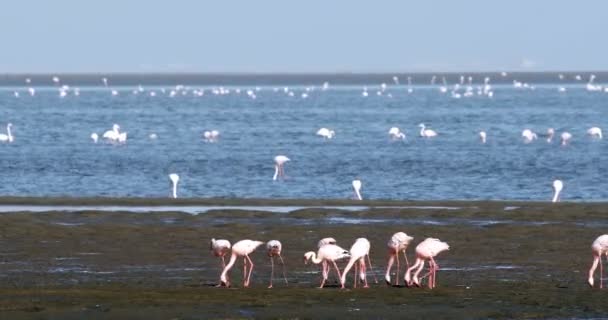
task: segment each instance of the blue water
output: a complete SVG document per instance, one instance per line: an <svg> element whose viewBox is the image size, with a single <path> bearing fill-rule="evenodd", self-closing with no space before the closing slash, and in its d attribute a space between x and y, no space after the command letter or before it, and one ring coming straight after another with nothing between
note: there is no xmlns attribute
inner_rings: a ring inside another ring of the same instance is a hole
<svg viewBox="0 0 608 320"><path fill-rule="evenodd" d="M332 86L328 91L313 90L306 99L300 97L305 87L292 87L294 98L263 86L254 101L245 94L246 86L240 94L214 95L208 87L204 96L180 95L172 98L155 88L147 88L143 94L132 95L133 87L121 87L119 96L111 96L109 88L82 88L79 96L69 95L62 99L54 88L40 89L33 98L22 88L6 88L0 91L0 132L7 121L13 123L14 143L0 146L0 196L76 196L169 197L168 173L177 172L181 178L178 193L180 197L342 198L352 198L351 180L358 178L363 182L362 195L368 199L492 199L549 200L552 195L551 182L558 178L564 181L563 200L608 200L608 183L605 178L608 156L605 140L593 140L584 134L591 125L608 129L608 93L588 92L580 84L569 86L566 93L559 93L556 85L537 85L535 90L520 90L507 86L495 86L493 98L479 96L455 99L433 87L416 87L410 95L404 87L389 86L383 96L376 96L377 86L368 86L370 97L362 98L362 86ZM558 134L565 129L574 135L571 145L562 148L556 140L551 145L542 138L531 144L522 143L520 136L524 127L543 133L552 126ZM93 144L89 137L92 132L102 133L110 128L116 122L128 135L127 145ZM293 160L285 166L287 180L271 181L274 170L273 156L285 154ZM439 136L431 140L419 138L417 125L422 122L438 132ZM388 140L387 131L392 126L399 126L407 135L406 142ZM215 128L222 133L218 143L204 143L202 132ZM333 140L324 140L314 134L321 127L329 127L337 132ZM477 133L480 129L488 132L488 144L480 144ZM159 135L157 140L148 139L151 132ZM19 99L13 96L13 90L21 91ZM148 94L151 89L158 93L154 98Z"/></svg>

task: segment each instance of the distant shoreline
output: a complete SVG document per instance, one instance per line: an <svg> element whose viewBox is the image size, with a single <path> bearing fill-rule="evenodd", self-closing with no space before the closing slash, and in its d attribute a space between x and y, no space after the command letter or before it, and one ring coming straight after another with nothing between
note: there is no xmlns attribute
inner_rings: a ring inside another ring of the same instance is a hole
<svg viewBox="0 0 608 320"><path fill-rule="evenodd" d="M402 72L388 73L278 73L171 73L159 72L141 73L127 72L55 73L0 73L0 86L50 86L58 84L53 82L53 77L57 76L60 80L59 84L64 84L75 86L103 86L102 78L108 78L108 86L165 85L307 85L321 86L325 81L332 85L378 85L383 82L390 86L395 84L393 77L398 77L399 85L407 85L410 76L412 85L429 85L434 75L436 85L441 85L444 76L448 84L460 83L460 76L465 76L465 85L470 75L473 79L473 85L481 85L485 77L490 77L490 84L510 84L515 80L532 84L547 83L586 83L592 73L596 76L595 81L599 83L608 81L608 71L576 71L512 72L506 71L506 76L501 75L501 71L494 72L422 72L406 73ZM581 75L581 80L575 80L576 75ZM28 84L25 79L31 79ZM558 78L561 73L563 79Z"/></svg>

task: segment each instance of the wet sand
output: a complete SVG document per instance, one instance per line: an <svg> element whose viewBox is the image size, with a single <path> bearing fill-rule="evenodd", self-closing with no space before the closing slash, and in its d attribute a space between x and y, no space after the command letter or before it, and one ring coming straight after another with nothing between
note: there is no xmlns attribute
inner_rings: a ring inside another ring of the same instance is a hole
<svg viewBox="0 0 608 320"><path fill-rule="evenodd" d="M221 206L291 206L305 207L284 214L250 210L219 209L196 215L175 211L149 213L84 211L31 213L0 213L0 317L8 319L118 319L295 318L404 318L431 319L608 317L608 290L590 289L585 282L591 260L590 243L608 228L608 203L457 202L409 202L385 201L363 202L320 200L253 200L75 199L1 198L0 205L20 205L172 206L176 205ZM448 242L452 248L437 258L440 268L436 289L389 287L382 281L386 263L386 241L396 231L404 231L416 238L407 255L413 262L415 245L426 237L436 237ZM331 235L347 250L356 237L367 237L372 243L371 258L379 282L366 289L352 289L352 277L347 282L349 289L338 290L334 274L330 276L330 288L316 289L320 281L319 266L302 264L303 252L316 250L316 240ZM233 242L245 238L265 241L276 238L282 241L289 285L282 284L279 272L274 289L266 289L271 265L262 247L251 256L255 264L251 288L241 288L241 260L232 272L233 288L215 288L219 274L220 261L209 253L210 237L226 238ZM337 208L311 208L321 206L356 206L366 207L355 211Z"/></svg>

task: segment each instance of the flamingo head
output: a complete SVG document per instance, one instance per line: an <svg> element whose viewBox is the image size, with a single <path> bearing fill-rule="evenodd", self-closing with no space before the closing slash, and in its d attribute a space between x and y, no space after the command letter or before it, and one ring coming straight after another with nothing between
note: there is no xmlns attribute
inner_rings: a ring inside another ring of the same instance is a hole
<svg viewBox="0 0 608 320"><path fill-rule="evenodd" d="M7 127L11 128L9 127L12 127L12 123L8 123L7 126Z"/></svg>
<svg viewBox="0 0 608 320"><path fill-rule="evenodd" d="M120 130L120 126L117 124L113 124L113 130L116 131Z"/></svg>
<svg viewBox="0 0 608 320"><path fill-rule="evenodd" d="M313 251L309 251L304 254L304 264L307 264L309 260L310 261L315 255L315 253Z"/></svg>
<svg viewBox="0 0 608 320"><path fill-rule="evenodd" d="M424 123L420 123L419 126L420 128L424 128L425 126L425 124Z"/></svg>

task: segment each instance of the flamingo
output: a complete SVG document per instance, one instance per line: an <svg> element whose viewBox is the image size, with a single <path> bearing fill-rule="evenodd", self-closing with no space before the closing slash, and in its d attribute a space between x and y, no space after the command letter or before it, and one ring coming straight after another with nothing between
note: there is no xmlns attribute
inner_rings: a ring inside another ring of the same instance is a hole
<svg viewBox="0 0 608 320"><path fill-rule="evenodd" d="M420 136L428 138L435 137L437 136L437 132L431 129L426 129L426 127L424 123L420 123L422 124L419 124L420 130Z"/></svg>
<svg viewBox="0 0 608 320"><path fill-rule="evenodd" d="M601 128L597 127L592 127L587 130L587 134L591 136L591 137L595 137L601 139L602 139L602 132Z"/></svg>
<svg viewBox="0 0 608 320"><path fill-rule="evenodd" d="M431 289L436 286L435 279L436 281L436 272L439 268L434 259L438 254L449 249L449 245L435 238L427 238L416 247L416 252L417 258L415 264L408 268L404 278L407 285L409 286L414 284L420 288L419 275L423 268L426 260L429 260L428 287ZM418 269L414 273L412 278L411 273L414 269Z"/></svg>
<svg viewBox="0 0 608 320"><path fill-rule="evenodd" d="M573 135L568 132L563 132L561 135L561 144L562 146L566 146L568 144L572 137L572 136Z"/></svg>
<svg viewBox="0 0 608 320"><path fill-rule="evenodd" d="M560 192L562 191L563 187L563 182L560 180L554 180L553 184L554 194L553 199L552 197L552 202L559 202L560 200Z"/></svg>
<svg viewBox="0 0 608 320"><path fill-rule="evenodd" d="M306 264L309 260L315 264L319 264L323 262L326 264L331 261L337 273L339 278L341 278L341 274L339 269L336 263L336 261L341 259L350 257L350 253L346 250L334 244L325 244L319 248L317 253L311 251L304 253L304 260ZM319 288L323 288L326 281L328 277L329 272L329 268L327 268L327 272L324 271L322 275L322 280Z"/></svg>
<svg viewBox="0 0 608 320"><path fill-rule="evenodd" d="M479 134L481 142L484 144L486 143L486 136L487 136L485 131L480 131Z"/></svg>
<svg viewBox="0 0 608 320"><path fill-rule="evenodd" d="M91 133L90 138L94 141L92 142L96 143L98 142L98 138L99 138L97 133L93 132L95 133Z"/></svg>
<svg viewBox="0 0 608 320"><path fill-rule="evenodd" d="M337 241L334 238L330 237L326 237L328 238L324 238L318 241L317 247L320 248L328 244L336 245ZM326 260L322 261L322 273L325 275L327 275L329 271L329 266Z"/></svg>
<svg viewBox="0 0 608 320"><path fill-rule="evenodd" d="M228 240L222 239L215 240L217 239L212 238L210 242L210 249L212 252L214 256L222 258L221 259L222 265L222 269L226 267L225 260L225 255L230 251L231 247L231 243ZM221 280L220 283L216 286L221 286Z"/></svg>
<svg viewBox="0 0 608 320"><path fill-rule="evenodd" d="M592 244L591 249L592 247L593 261L591 268L590 266L588 281L589 284L592 288L594 285L594 273L599 262L600 268L600 288L603 288L603 267L601 259L603 254L608 257L608 235L606 234L598 237Z"/></svg>
<svg viewBox="0 0 608 320"><path fill-rule="evenodd" d="M249 240L247 239L236 242L232 247L231 257L228 264L224 268L221 274L220 278L221 284L227 287L230 287L230 283L227 278L227 274L232 267L235 263L238 257L243 257L243 286L248 288L250 281L251 274L254 266L254 264L248 256L260 246L264 244L263 242L259 241ZM247 265L249 262L249 271L247 271Z"/></svg>
<svg viewBox="0 0 608 320"><path fill-rule="evenodd" d="M362 184L360 180L357 179L352 181L352 185L354 190L354 195L355 199L360 200L362 200L362 197L360 191Z"/></svg>
<svg viewBox="0 0 608 320"><path fill-rule="evenodd" d="M127 133L125 132L121 132L120 134L119 132L118 138L118 142L121 143L126 143L127 137Z"/></svg>
<svg viewBox="0 0 608 320"><path fill-rule="evenodd" d="M325 138L326 139L331 139L333 138L335 134L334 130L331 130L327 128L320 128L315 134Z"/></svg>
<svg viewBox="0 0 608 320"><path fill-rule="evenodd" d="M120 126L117 124L113 124L112 130L109 130L105 132L102 136L102 137L111 141L118 141L120 133L119 130L120 130Z"/></svg>
<svg viewBox="0 0 608 320"><path fill-rule="evenodd" d="M7 130L7 134L0 134L0 142L5 142L12 143L14 140L14 138L11 132L12 123L8 123L6 128Z"/></svg>
<svg viewBox="0 0 608 320"><path fill-rule="evenodd" d="M280 241L276 240L271 240L266 243L267 253L271 262L271 272L270 283L268 287L268 288L272 288L273 287L272 280L273 282L274 268L274 256L278 256L283 266L283 276L286 284L288 284L288 282L285 273L285 265L281 255L282 247L282 245Z"/></svg>
<svg viewBox="0 0 608 320"><path fill-rule="evenodd" d="M178 174L174 173L170 173L172 174L169 174L169 179L171 180L172 184L172 196L173 198L177 198L177 185L179 181L180 178Z"/></svg>
<svg viewBox="0 0 608 320"><path fill-rule="evenodd" d="M204 137L206 142L212 142L210 143L217 142L217 141L219 137L220 133L218 130L212 130L210 131L205 131L203 134Z"/></svg>
<svg viewBox="0 0 608 320"><path fill-rule="evenodd" d="M390 272L396 258L397 262L396 285L399 285L400 263L399 252L403 252L404 257L406 262L406 269L409 268L409 262L407 258L406 251L410 243L414 238L410 236L403 232L396 232L387 243L389 257L388 260L388 264L385 276L385 280L388 286L391 284Z"/></svg>
<svg viewBox="0 0 608 320"><path fill-rule="evenodd" d="M537 139L537 134L532 131L529 129L524 129L521 134L523 138L525 143L529 143L536 139Z"/></svg>
<svg viewBox="0 0 608 320"><path fill-rule="evenodd" d="M391 127L388 132L388 134L392 140L396 140L401 139L401 140L405 139L406 136L405 135L398 127Z"/></svg>
<svg viewBox="0 0 608 320"><path fill-rule="evenodd" d="M275 165L275 173L273 177L274 182L275 181L280 177L285 178L284 169L284 164L291 160L286 156L282 155L278 155L274 157Z"/></svg>
<svg viewBox="0 0 608 320"><path fill-rule="evenodd" d="M365 258L367 257L368 264L373 275L373 271L369 255L370 247L370 242L365 238L358 238L355 242L351 247L350 252L350 259L342 274L341 279L341 288L345 288L346 276L348 272L354 265L355 269L354 283L354 287L356 288L357 282L357 275L364 283L364 289L369 287L367 282L366 273L366 269ZM357 272L357 265L354 263L358 263L360 270L358 275ZM374 273L375 282L377 283L377 280Z"/></svg>
<svg viewBox="0 0 608 320"><path fill-rule="evenodd" d="M552 128L548 128L547 131L547 142L550 143L551 143L553 138L555 134L555 130Z"/></svg>

